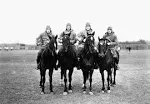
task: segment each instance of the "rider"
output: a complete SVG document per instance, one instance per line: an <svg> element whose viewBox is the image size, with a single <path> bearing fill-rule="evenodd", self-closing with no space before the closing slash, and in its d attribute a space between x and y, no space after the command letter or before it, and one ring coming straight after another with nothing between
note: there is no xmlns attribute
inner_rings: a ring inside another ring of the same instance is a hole
<svg viewBox="0 0 150 104"><path fill-rule="evenodd" d="M66 30L61 33L59 37L59 39L58 37L60 44L62 41L62 39L64 35L68 35L70 38L71 45L73 50L75 59L74 58L75 62L75 66L77 66L77 61L76 52L76 48L74 44L76 43L76 34L72 28L71 29L71 25L72 24L68 23L66 25ZM59 52L58 51L58 56L60 56L63 51L63 47L61 45ZM60 64L57 65L60 66Z"/></svg>
<svg viewBox="0 0 150 104"><path fill-rule="evenodd" d="M94 35L95 33L96 32L92 30L91 25L88 21L85 26L85 30L81 31L78 35L79 45L78 46L78 50L79 64L80 64L80 56L84 46L85 38L90 35ZM97 52L94 46L94 52L96 56L96 52ZM97 65L95 64L94 63L94 68L97 69ZM81 65L79 65L79 66L80 66Z"/></svg>
<svg viewBox="0 0 150 104"><path fill-rule="evenodd" d="M113 27L109 27L108 26L107 31L104 35L103 38L106 39L110 40L111 41L110 44L110 48L114 58L118 60L120 60L117 58L119 58L117 54L118 41L117 37L114 32L112 28ZM117 69L118 71L119 67L117 63L116 64Z"/></svg>
<svg viewBox="0 0 150 104"><path fill-rule="evenodd" d="M40 46L40 51L38 53L37 58L36 62L37 60L37 70L40 69L40 61L43 50L44 51L46 45L48 45L46 44L50 42L50 37L55 37L52 32L51 27L48 25L47 24L45 32L41 33L37 39L36 37L36 45L39 46ZM55 65L55 70L57 70L57 68ZM56 52L53 53L57 56ZM56 61L57 61L57 60L56 59Z"/></svg>

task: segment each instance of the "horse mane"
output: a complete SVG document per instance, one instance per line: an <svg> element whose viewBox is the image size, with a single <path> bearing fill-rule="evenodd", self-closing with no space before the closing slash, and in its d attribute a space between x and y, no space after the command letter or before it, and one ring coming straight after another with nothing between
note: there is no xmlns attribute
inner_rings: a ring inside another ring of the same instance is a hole
<svg viewBox="0 0 150 104"><path fill-rule="evenodd" d="M88 43L91 37L92 36L94 35L91 35L87 37L83 48L83 52L81 53L85 53L84 54L88 52L89 50L89 44ZM93 38L94 38L94 37L93 36Z"/></svg>
<svg viewBox="0 0 150 104"><path fill-rule="evenodd" d="M54 47L55 39L54 37L51 37L50 41L47 45L46 43L45 52L47 50L48 52L48 50L52 52L56 51L55 50L55 45Z"/></svg>

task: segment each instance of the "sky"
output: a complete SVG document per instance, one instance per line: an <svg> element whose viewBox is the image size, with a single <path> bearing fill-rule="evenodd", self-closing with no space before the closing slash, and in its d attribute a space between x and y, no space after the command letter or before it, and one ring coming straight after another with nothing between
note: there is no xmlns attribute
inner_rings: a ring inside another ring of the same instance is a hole
<svg viewBox="0 0 150 104"><path fill-rule="evenodd" d="M107 26L112 26L114 31L117 36L119 41L136 41L140 39L150 40L150 5L149 7L150 1L148 0L1 0L0 3L0 43L16 43L35 44L36 38L43 32L44 32L47 25L50 25L54 34L60 34L65 28L67 23L72 23L72 28L77 34L81 31L85 29L86 22L90 22L93 30L95 30L95 35L102 37L107 30Z"/></svg>

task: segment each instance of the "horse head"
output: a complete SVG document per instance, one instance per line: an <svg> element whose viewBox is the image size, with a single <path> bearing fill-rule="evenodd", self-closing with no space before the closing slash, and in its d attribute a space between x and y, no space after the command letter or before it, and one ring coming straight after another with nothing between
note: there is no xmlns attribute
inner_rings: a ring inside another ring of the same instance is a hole
<svg viewBox="0 0 150 104"><path fill-rule="evenodd" d="M53 51L57 50L57 39L58 35L54 36L56 37L50 36L49 37L50 41L47 45L47 47Z"/></svg>
<svg viewBox="0 0 150 104"><path fill-rule="evenodd" d="M68 35L64 35L62 39L62 43L64 51L67 52L69 48L71 43L70 42L70 37Z"/></svg>
<svg viewBox="0 0 150 104"><path fill-rule="evenodd" d="M84 46L85 50L87 50L87 52L92 53L93 53L94 50L95 40L93 35L89 35L89 37L88 35L85 41L85 45Z"/></svg>
<svg viewBox="0 0 150 104"><path fill-rule="evenodd" d="M100 37L98 37L99 43L98 41L98 46L99 56L104 57L106 54L109 48L109 44L110 45L109 43L111 42L109 39L103 38L100 39Z"/></svg>

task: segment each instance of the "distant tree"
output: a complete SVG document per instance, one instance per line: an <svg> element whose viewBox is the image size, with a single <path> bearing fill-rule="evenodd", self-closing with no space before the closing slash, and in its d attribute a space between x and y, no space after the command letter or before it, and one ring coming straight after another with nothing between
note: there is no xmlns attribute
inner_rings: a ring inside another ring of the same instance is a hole
<svg viewBox="0 0 150 104"><path fill-rule="evenodd" d="M144 44L148 43L144 40L142 39L141 39L137 42Z"/></svg>

